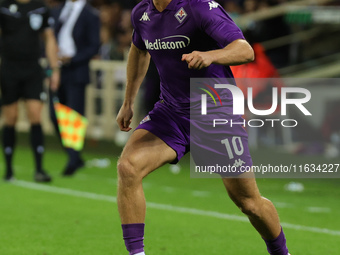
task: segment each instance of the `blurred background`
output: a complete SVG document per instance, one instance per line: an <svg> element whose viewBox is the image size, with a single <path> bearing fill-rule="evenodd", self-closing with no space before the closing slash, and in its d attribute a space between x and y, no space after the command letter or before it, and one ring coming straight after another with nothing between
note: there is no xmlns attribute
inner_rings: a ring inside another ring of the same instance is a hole
<svg viewBox="0 0 340 255"><path fill-rule="evenodd" d="M329 0L297 1L273 0L217 0L241 28L246 38L254 48L256 56L256 62L232 68L236 78L338 78L340 74L340 1ZM126 71L126 60L131 42L132 27L130 19L132 8L140 1L126 0L91 0L90 4L99 11L101 23L101 46L98 54L91 62L91 82L87 88L86 99L86 116L89 120L87 136L93 142L101 140L111 141L120 146L124 145L129 135L118 131L118 127L115 122L115 117L123 100ZM292 131L290 141L284 142L279 130L272 130L266 135L267 131L249 130L256 134L250 142L250 147L256 147L260 145L271 146L290 145L285 148L294 153L324 153L331 158L339 156L340 135L339 137L340 124L338 120L340 100L340 89L334 81L333 84L323 84L322 90L318 84L312 84L307 87L323 108L311 119L303 120L300 126ZM155 66L151 63L148 73L141 88L133 125L135 126L146 113L151 110L159 95L159 78ZM267 106L271 104L271 83L254 89L254 100L258 107ZM53 129L48 116L47 106L44 112L44 131L48 134L53 134ZM17 128L21 131L27 131L29 126L25 118L25 114L21 114L21 118ZM55 0L46 0L47 5L54 9L63 3Z"/></svg>
<svg viewBox="0 0 340 255"><path fill-rule="evenodd" d="M26 236L20 247L28 247L31 253L23 252L15 246L0 246L0 254L124 254L117 211L109 202L115 203L116 178L115 165L122 148L130 134L120 132L115 119L123 100L126 75L126 60L131 42L132 27L130 22L131 10L140 1L126 0L90 0L90 4L100 12L101 26L101 45L99 53L90 63L91 79L86 92L86 113L89 123L84 151L86 165L72 180L58 177L65 159L51 123L47 105L44 110L43 124L47 145L45 162L55 179L52 185L45 188L30 182L33 166L28 143L29 124L22 106L17 129L21 132L18 142L18 151L15 157L15 167L19 181L5 187L0 182L0 192L12 194L1 198L2 222L3 243L13 243L17 236ZM302 116L295 108L288 112L289 117L299 120L299 126L288 131L277 128L249 129L251 153L255 164L340 164L340 81L335 78L340 78L340 0L218 0L243 31L256 52L256 59L254 63L232 68L236 78L305 78L304 82L288 82L281 85L304 87L311 92L313 100L306 107L313 113L312 117ZM221 184L216 185L215 180L205 180L189 179L189 160L186 156L177 166L165 166L147 179L144 186L147 199L151 202L147 221L155 231L148 233L146 242L157 242L149 254L210 254L215 249L220 255L224 250L218 250L213 243L222 248L225 243L216 236L231 238L236 245L229 246L231 254L264 254L261 240L253 240L255 233L237 218L227 215L242 215L228 199ZM287 229L288 243L293 250L292 254L340 254L339 237L340 233L339 210L339 180L303 179L271 180L261 179L258 184L264 195L273 200ZM136 104L133 126L137 125L158 99L159 91L159 79L155 66L151 63ZM256 88L254 95L255 106L267 109L271 104L272 83L268 82ZM200 231L217 231L215 237L205 237L200 246L186 245L199 237ZM55 0L46 0L47 6L55 7L63 3ZM218 229L225 220L229 235ZM170 242L177 242L176 247L162 243L165 238ZM240 240L247 240L253 250L247 249ZM49 215L37 216L33 211L47 212ZM200 209L218 213L205 215ZM163 223L163 233L157 224L157 220ZM18 202L26 211L18 212ZM186 234L180 229L191 229ZM183 210L187 207L199 210ZM3 161L0 168L3 173ZM199 220L203 225L196 225Z"/></svg>

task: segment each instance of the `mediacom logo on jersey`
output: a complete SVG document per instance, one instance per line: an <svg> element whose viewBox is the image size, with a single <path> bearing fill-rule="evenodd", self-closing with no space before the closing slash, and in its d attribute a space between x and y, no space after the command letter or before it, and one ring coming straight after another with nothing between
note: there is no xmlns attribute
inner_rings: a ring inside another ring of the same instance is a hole
<svg viewBox="0 0 340 255"><path fill-rule="evenodd" d="M147 50L170 50L181 49L187 47L190 43L190 38L186 36L180 35L173 35L175 36L170 36L159 39L155 39L155 41L151 42L148 40L144 40L145 45Z"/></svg>

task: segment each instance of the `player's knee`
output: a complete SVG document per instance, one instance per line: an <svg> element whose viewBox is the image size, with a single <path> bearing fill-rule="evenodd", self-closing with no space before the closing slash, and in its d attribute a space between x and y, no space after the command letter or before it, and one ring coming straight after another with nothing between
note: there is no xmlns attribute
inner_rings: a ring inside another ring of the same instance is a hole
<svg viewBox="0 0 340 255"><path fill-rule="evenodd" d="M240 209L245 215L250 216L255 216L259 215L260 210L261 206L255 199L251 199L247 198L248 199L243 199L243 201L240 201L238 205Z"/></svg>
<svg viewBox="0 0 340 255"><path fill-rule="evenodd" d="M15 113L11 114L13 115L9 115L5 116L4 121L5 125L10 126L14 126L16 124L18 117L19 116Z"/></svg>
<svg viewBox="0 0 340 255"><path fill-rule="evenodd" d="M39 112L33 112L33 113L31 112L28 116L30 124L34 125L36 124L40 124L41 122L41 117Z"/></svg>
<svg viewBox="0 0 340 255"><path fill-rule="evenodd" d="M122 158L118 160L117 168L118 178L122 181L128 183L132 183L140 180L143 178L140 173L136 164L131 160L127 158Z"/></svg>

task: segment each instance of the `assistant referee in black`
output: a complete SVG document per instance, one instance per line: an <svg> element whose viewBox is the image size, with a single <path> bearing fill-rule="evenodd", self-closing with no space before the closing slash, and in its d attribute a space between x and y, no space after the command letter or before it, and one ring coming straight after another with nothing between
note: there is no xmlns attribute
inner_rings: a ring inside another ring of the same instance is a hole
<svg viewBox="0 0 340 255"><path fill-rule="evenodd" d="M51 181L51 177L45 172L42 166L42 158L44 150L43 141L43 134L41 126L41 120L42 102L40 98L43 88L43 70L39 64L39 60L42 51L41 44L41 36L45 44L46 55L52 70L50 85L52 90L56 90L59 85L59 81L60 77L58 65L57 45L53 30L52 31L53 20L50 16L49 10L43 2L39 0L3 0L0 4L1 51L0 85L3 105L2 112L4 118L3 139L3 145L6 167L5 180L9 180L13 179L14 175L12 164L12 160L15 144L15 126L18 115L18 100L21 98L25 100L26 111L31 125L30 138L35 160L35 170L34 180L38 182L47 182Z"/></svg>

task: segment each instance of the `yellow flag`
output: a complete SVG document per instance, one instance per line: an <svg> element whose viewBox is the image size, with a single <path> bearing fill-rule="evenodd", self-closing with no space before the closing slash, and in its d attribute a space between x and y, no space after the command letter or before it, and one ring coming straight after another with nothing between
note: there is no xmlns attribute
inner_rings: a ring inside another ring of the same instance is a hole
<svg viewBox="0 0 340 255"><path fill-rule="evenodd" d="M88 120L83 116L74 110L69 107L59 103L59 102L54 103L57 120L63 146L69 148L79 151L83 148Z"/></svg>

